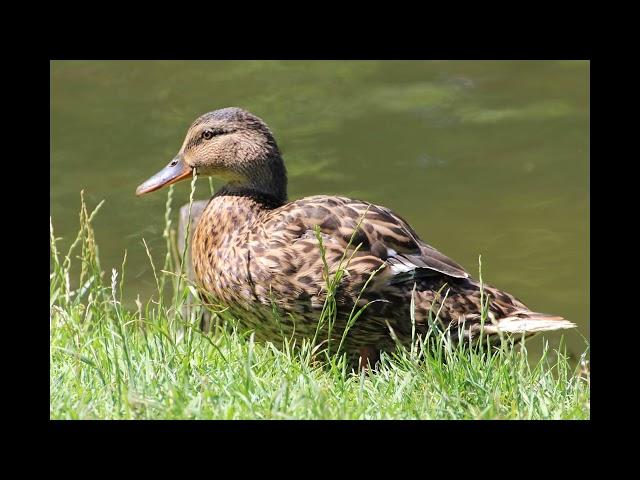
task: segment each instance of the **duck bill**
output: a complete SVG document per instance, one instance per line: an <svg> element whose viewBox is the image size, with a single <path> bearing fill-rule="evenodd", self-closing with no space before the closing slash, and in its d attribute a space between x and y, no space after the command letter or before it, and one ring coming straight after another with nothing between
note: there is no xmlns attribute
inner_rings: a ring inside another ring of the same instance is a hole
<svg viewBox="0 0 640 480"><path fill-rule="evenodd" d="M179 155L172 160L166 167L154 175L136 188L136 195L139 196L155 191L163 187L177 182L186 178L191 177L192 173L192 168L184 162L183 158Z"/></svg>

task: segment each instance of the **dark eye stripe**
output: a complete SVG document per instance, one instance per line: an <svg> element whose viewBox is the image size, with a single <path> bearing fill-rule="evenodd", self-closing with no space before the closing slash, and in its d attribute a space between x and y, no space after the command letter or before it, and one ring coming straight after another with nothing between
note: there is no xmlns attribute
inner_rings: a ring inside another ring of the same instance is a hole
<svg viewBox="0 0 640 480"><path fill-rule="evenodd" d="M201 138L208 140L214 137L214 136L218 136L227 133L227 132L221 129L205 129L201 134Z"/></svg>
<svg viewBox="0 0 640 480"><path fill-rule="evenodd" d="M192 138L187 144L187 148L191 148L196 146L205 141L210 140L214 137L235 132L235 129L227 130L219 128L207 128ZM211 136L205 136L205 133L211 133Z"/></svg>

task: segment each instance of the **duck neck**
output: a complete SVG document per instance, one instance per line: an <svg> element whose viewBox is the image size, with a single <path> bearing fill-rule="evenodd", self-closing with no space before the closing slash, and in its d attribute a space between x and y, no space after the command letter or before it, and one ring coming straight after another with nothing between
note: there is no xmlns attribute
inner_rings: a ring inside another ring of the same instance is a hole
<svg viewBox="0 0 640 480"><path fill-rule="evenodd" d="M254 204L254 209L272 209L283 205L287 200L286 193L283 195L278 192L269 191L268 189L258 188L254 185L232 183L228 183L218 190L214 195L212 200L222 197L241 197L236 200L240 201L244 199L249 203Z"/></svg>
<svg viewBox="0 0 640 480"><path fill-rule="evenodd" d="M287 176L284 163L278 152L274 151L257 161L247 162L245 167L241 171L239 176L242 180L235 179L224 186L213 196L242 196L250 198L264 205L265 208L276 208L287 202Z"/></svg>

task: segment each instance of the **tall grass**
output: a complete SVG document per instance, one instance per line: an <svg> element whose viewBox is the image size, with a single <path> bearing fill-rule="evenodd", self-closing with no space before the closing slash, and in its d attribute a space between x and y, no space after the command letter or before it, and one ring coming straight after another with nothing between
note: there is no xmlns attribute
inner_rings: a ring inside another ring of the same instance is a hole
<svg viewBox="0 0 640 480"><path fill-rule="evenodd" d="M140 247L145 249L152 267L157 290L146 302L136 301L136 309L124 308L122 301L125 284L126 251L120 271L102 272L92 222L102 203L89 212L82 196L79 233L66 253L61 252L51 221L50 328L50 417L66 419L102 418L115 419L153 418L176 419L527 419L584 419L590 416L590 377L585 354L578 367L572 367L562 348L552 352L546 343L540 360L532 363L527 360L526 344L518 348L504 338L500 349L492 353L451 343L447 332L433 328L427 339L415 335L415 320L412 346L382 356L374 373L353 371L343 354L330 354L319 348L318 338L299 342L284 337L281 344L255 342L252 332L240 329L236 320L220 310L219 316L225 320L207 334L199 328L202 307L191 300L197 289L184 275L184 252L178 252L171 222L173 189L168 190L164 235L167 251L160 268L144 242ZM328 294L320 321L330 329L336 317L332 297L350 259L345 256L337 273L325 276ZM353 309L350 325L357 320L362 310ZM70 273L74 265L80 272L74 282ZM437 311L431 320L436 327Z"/></svg>

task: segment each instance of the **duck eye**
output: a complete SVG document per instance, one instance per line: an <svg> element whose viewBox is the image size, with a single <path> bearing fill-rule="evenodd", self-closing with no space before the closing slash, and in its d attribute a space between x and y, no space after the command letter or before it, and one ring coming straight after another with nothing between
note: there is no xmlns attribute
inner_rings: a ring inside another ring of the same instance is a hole
<svg viewBox="0 0 640 480"><path fill-rule="evenodd" d="M210 140L214 135L214 132L211 130L204 130L202 134L202 138L206 140Z"/></svg>

